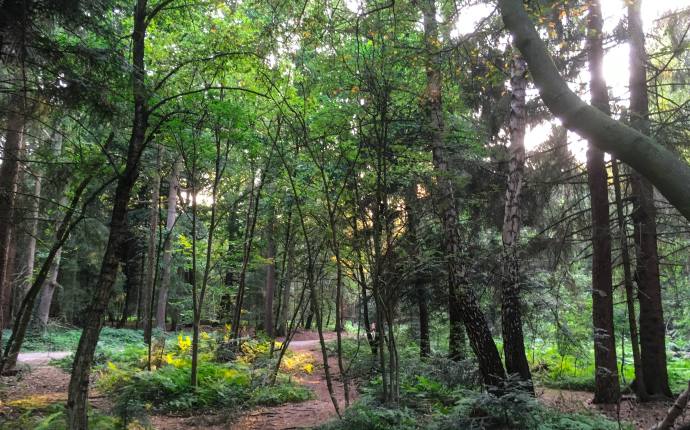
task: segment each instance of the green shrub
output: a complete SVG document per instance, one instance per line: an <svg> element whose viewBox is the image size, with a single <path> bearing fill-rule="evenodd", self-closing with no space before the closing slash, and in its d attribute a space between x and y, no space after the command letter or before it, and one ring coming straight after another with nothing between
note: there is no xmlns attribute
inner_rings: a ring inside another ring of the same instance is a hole
<svg viewBox="0 0 690 430"><path fill-rule="evenodd" d="M284 383L273 386L261 386L256 388L251 394L250 404L257 405L274 406L286 403L292 403L306 401L314 398L313 392L303 386L292 383Z"/></svg>
<svg viewBox="0 0 690 430"><path fill-rule="evenodd" d="M319 427L320 430L410 430L417 429L417 420L414 414L406 408L398 408L392 409L384 407L369 399L364 399L357 402L345 411L341 420L334 420Z"/></svg>
<svg viewBox="0 0 690 430"><path fill-rule="evenodd" d="M632 429L626 424L621 425L602 416L593 414L566 414L543 407L533 398L523 391L512 391L499 397L491 394L484 393L478 395L474 392L467 392L465 397L460 400L452 413L437 418L435 424L430 428L437 430L483 429L542 430L605 430Z"/></svg>

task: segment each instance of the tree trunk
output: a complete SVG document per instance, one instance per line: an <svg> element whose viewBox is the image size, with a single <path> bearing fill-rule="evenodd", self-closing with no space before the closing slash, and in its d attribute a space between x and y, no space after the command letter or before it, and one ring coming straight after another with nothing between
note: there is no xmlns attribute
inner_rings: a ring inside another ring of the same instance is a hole
<svg viewBox="0 0 690 430"><path fill-rule="evenodd" d="M2 338L2 329L6 328L10 320L9 309L9 302L12 295L10 289L12 285L9 281L11 268L8 262L11 252L17 184L19 176L19 160L23 145L23 133L25 124L23 95L14 95L10 104L15 108L7 114L5 139L0 167L0 201L4 202L0 206L0 342Z"/></svg>
<svg viewBox="0 0 690 430"><path fill-rule="evenodd" d="M632 190L635 197L633 201L634 206L633 215L636 250L636 277L639 290L641 359L647 394L671 397L666 366L665 329L663 313L657 246L656 213L654 202L654 191L651 183L635 172L632 179ZM646 67L647 55L640 11L641 0L628 2L628 28L630 40L630 118L631 126L646 136L650 134Z"/></svg>
<svg viewBox="0 0 690 430"><path fill-rule="evenodd" d="M416 191L416 185L414 182L407 192L405 210L407 219L408 237L407 246L410 259L412 273L411 278L414 294L417 301L419 321L419 335L420 357L423 358L429 357L431 353L429 329L429 322L428 299L422 272L423 268L419 257L418 248L418 229L419 221L417 215L417 211L419 207Z"/></svg>
<svg viewBox="0 0 690 430"><path fill-rule="evenodd" d="M619 232L619 236L621 251L621 257L624 273L624 281L628 318L635 375L635 379L632 385L637 396L642 401L648 400L647 391L644 382L644 373L641 362L641 358L635 306L634 304L635 294L631 269L631 262L627 234L627 229L623 207L622 192L620 180L619 164L616 159L612 159L612 173L615 196L616 210Z"/></svg>
<svg viewBox="0 0 690 430"><path fill-rule="evenodd" d="M264 329L270 338L274 338L273 307L273 301L275 293L276 275L276 267L275 263L276 251L276 246L274 238L275 212L271 209L271 218L269 224L266 228L267 241L266 256L268 262L265 267L266 272L265 287L264 316Z"/></svg>
<svg viewBox="0 0 690 430"><path fill-rule="evenodd" d="M38 231L38 223L41 194L41 187L42 179L39 175L34 178L34 184L33 197L30 206L28 233L28 240L26 246L26 259L22 282L21 293L17 299L20 304L31 285L35 263L36 247Z"/></svg>
<svg viewBox="0 0 690 430"><path fill-rule="evenodd" d="M596 143L602 151L607 151L628 164L647 178L686 219L690 220L690 166L682 159L644 134L611 118L594 107L588 105L573 92L560 74L524 8L522 0L498 0L505 26L513 33L515 44L529 63L531 75L545 103L554 115L558 116L567 128Z"/></svg>
<svg viewBox="0 0 690 430"><path fill-rule="evenodd" d="M177 219L177 203L179 187L179 175L181 168L181 161L177 160L174 164L169 179L169 188L167 202L167 207L166 230L163 248L162 268L160 285L158 293L158 298L156 312L156 327L160 330L165 331L166 327L166 316L168 297L171 279L172 269L172 245L173 237L172 233Z"/></svg>
<svg viewBox="0 0 690 430"><path fill-rule="evenodd" d="M611 257L611 240L609 220L608 183L604 154L592 140L587 151L587 167L591 206L592 242L592 302L595 358L595 384L594 403L616 403L620 398L613 316L613 296ZM603 76L602 20L600 0L592 0L589 7L587 44L590 76L590 88L592 104L606 114L610 114L608 93Z"/></svg>
<svg viewBox="0 0 690 430"><path fill-rule="evenodd" d="M57 281L58 280L59 270L61 260L62 246L56 252L49 269L47 278L41 291L40 300L38 308L37 317L39 322L42 327L46 327L50 316L50 310L55 290L59 285ZM66 196L60 198L60 206L63 207L67 204L68 200ZM61 221L59 218L56 222L55 230L58 231L60 229ZM56 236L55 240L56 242L60 239Z"/></svg>
<svg viewBox="0 0 690 430"><path fill-rule="evenodd" d="M473 350L477 358L484 383L488 386L498 386L505 378L505 372L488 324L468 281L462 259L462 248L458 226L458 210L456 206L451 168L448 164L448 155L444 139L444 126L441 91L441 63L435 5L435 0L422 0L421 4L424 17L424 40L427 53L427 87L423 97L427 123L426 137L432 146L434 168L437 176L437 199L441 214L444 239L443 247L448 260L449 284L449 296L457 299L462 310L462 318Z"/></svg>
<svg viewBox="0 0 690 430"><path fill-rule="evenodd" d="M85 316L85 323L75 356L68 391L67 410L68 414L68 427L72 430L88 430L87 408L90 371L97 342L103 322L103 318L118 271L118 262L117 253L127 235L127 209L132 189L137 178L140 157L145 145L148 122L148 111L144 78L145 74L144 59L145 37L147 21L147 0L138 0L135 7L132 41L134 114L131 135L129 142L125 168L119 177L113 201L109 235L94 296Z"/></svg>
<svg viewBox="0 0 690 430"><path fill-rule="evenodd" d="M511 137L509 168L507 180L502 238L503 248L503 271L501 315L506 369L509 374L517 374L524 382L531 381L531 374L525 352L520 299L520 271L518 254L518 245L521 220L520 205L525 157L524 139L526 119L525 106L526 72L527 66L521 55L517 54L513 57L511 72L511 84L510 139ZM534 391L530 382L527 390Z"/></svg>
<svg viewBox="0 0 690 430"><path fill-rule="evenodd" d="M155 285L156 263L158 258L158 254L156 244L157 233L159 222L159 216L160 184L161 180L157 165L156 171L153 174L151 189L151 203L149 215L149 233L147 247L146 261L147 261L145 282L143 286L140 303L143 304L143 309L142 318L144 322L144 338L148 341L151 337L151 308L150 304Z"/></svg>
<svg viewBox="0 0 690 430"><path fill-rule="evenodd" d="M142 288L144 280L144 268L145 250L142 242L133 229L129 228L127 234L127 238L124 243L121 251L126 279L124 286L125 297L122 306L122 312L119 320L117 324L119 328L125 327L126 323L133 311L136 312L137 298L139 292Z"/></svg>

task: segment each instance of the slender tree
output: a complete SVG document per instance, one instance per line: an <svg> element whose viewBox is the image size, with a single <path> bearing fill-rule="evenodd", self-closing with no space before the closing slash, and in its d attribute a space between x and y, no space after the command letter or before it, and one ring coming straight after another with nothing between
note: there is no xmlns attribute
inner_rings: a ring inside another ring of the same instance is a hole
<svg viewBox="0 0 690 430"><path fill-rule="evenodd" d="M641 359L644 378L644 385L648 394L671 397L666 364L665 326L662 306L661 287L659 275L659 259L657 245L656 210L654 200L654 191L651 181L634 171L632 179L634 236L635 240L636 256L635 278L638 285L638 298L640 306L640 331ZM641 16L641 0L628 1L628 26L630 47L630 122L633 128L646 136L650 135L649 106L647 84L645 39Z"/></svg>
<svg viewBox="0 0 690 430"><path fill-rule="evenodd" d="M592 302L595 362L595 384L594 403L615 403L620 399L613 317L613 294L611 256L611 239L609 219L608 180L603 151L591 140L587 153L587 171L591 205L592 251ZM606 114L610 114L608 93L603 75L603 40L601 5L599 0L593 0L589 3L587 44L590 78L590 88L592 104Z"/></svg>
<svg viewBox="0 0 690 430"><path fill-rule="evenodd" d="M438 25L436 19L436 6L434 0L419 0L423 14L424 40L427 56L427 84L423 99L423 107L426 117L425 135L432 147L434 169L437 176L437 201L441 215L444 238L443 248L446 254L449 277L449 296L457 299L462 311L462 317L472 349L476 355L484 383L489 386L497 386L505 377L505 372L496 346L486 320L467 278L466 269L462 261L463 253L458 223L459 212L457 207L451 169L448 159L448 149L446 148L442 102L440 42L438 38ZM455 334L455 328L451 325L451 339Z"/></svg>
<svg viewBox="0 0 690 430"><path fill-rule="evenodd" d="M525 160L525 152L524 143L526 124L525 99L527 65L521 55L517 54L513 57L511 69L511 94L510 127L509 170L507 176L507 183L502 237L503 249L503 271L501 315L506 369L509 374L517 374L524 381L531 382L531 374L525 352L520 295L521 283L518 244L521 223L520 202L523 183L523 175ZM528 389L533 390L530 382Z"/></svg>

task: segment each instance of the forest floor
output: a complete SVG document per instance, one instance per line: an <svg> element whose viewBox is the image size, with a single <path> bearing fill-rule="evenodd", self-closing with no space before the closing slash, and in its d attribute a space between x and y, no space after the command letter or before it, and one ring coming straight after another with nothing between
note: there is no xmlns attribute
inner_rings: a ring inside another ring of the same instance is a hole
<svg viewBox="0 0 690 430"><path fill-rule="evenodd" d="M636 429L648 429L663 419L674 401L641 403L631 396L625 396L619 405L596 405L591 402L593 396L592 392L563 390L537 387L537 397L544 404L562 412L571 413L587 411L601 413L611 419L634 424ZM690 423L690 410L686 409L681 417L677 420L677 424Z"/></svg>
<svg viewBox="0 0 690 430"><path fill-rule="evenodd" d="M296 377L295 381L310 388L314 393L315 399L300 403L258 408L247 412L239 417L220 414L206 414L202 416L181 416L155 415L150 418L152 426L159 430L174 430L191 428L209 430L282 430L315 427L337 416L328 391L323 365L314 365L314 371L310 374ZM70 352L33 352L20 354L19 360L20 366L30 369L21 373L19 377L5 378L5 388L0 399L0 419L12 413L13 406L24 404L44 405L66 401L69 374L60 369L49 364L51 360L66 357ZM311 332L297 333L290 345L290 350L311 353L314 357L314 363L322 363L322 358L318 335ZM345 403L343 385L339 377L336 357L329 357L329 364L334 380L335 394L342 412ZM90 403L97 409L107 412L112 406L102 394L92 388L90 392ZM326 333L326 341L333 340L335 336L331 333ZM350 392L356 395L356 389L351 388Z"/></svg>
<svg viewBox="0 0 690 430"><path fill-rule="evenodd" d="M310 388L314 392L315 398L301 403L259 408L245 412L240 416L219 413L200 416L183 416L155 415L151 417L151 423L156 430L174 430L191 428L209 430L283 430L314 427L336 417L336 413L328 392L323 365L316 365L312 373L296 377L295 381ZM4 389L0 398L0 419L11 414L13 407L25 404L39 405L65 402L69 376L66 372L49 364L50 360L65 357L69 352L34 352L20 354L19 361L22 366L30 368L16 377L4 379ZM633 423L637 429L647 429L664 417L672 402L639 403L632 398L625 398L619 405L593 405L591 392L563 390L537 387L537 395L541 403L563 412L581 412L586 411L602 413L612 419ZM290 345L290 349L297 352L308 352L314 356L314 363L322 363L322 358L318 336L311 332L304 332L297 335ZM329 357L329 365L334 378L335 394L342 411L344 407L344 390L339 377L336 357ZM108 399L93 388L90 392L90 403L97 409L107 412L112 406ZM690 422L690 410L678 422ZM327 340L334 339L334 334L328 332ZM357 395L353 386L351 393Z"/></svg>

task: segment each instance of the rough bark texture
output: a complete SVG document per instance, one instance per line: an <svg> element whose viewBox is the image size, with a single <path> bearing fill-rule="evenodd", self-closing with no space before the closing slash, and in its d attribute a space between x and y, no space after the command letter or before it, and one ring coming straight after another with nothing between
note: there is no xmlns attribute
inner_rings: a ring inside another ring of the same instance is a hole
<svg viewBox="0 0 690 430"><path fill-rule="evenodd" d="M169 190L167 200L166 234L163 246L163 251L161 275L161 280L158 294L158 298L156 312L156 327L160 330L166 330L166 314L168 297L171 279L172 247L172 242L173 238L172 233L177 217L177 202L179 187L179 180L178 178L181 167L181 161L179 160L174 163L169 180Z"/></svg>
<svg viewBox="0 0 690 430"><path fill-rule="evenodd" d="M650 430L667 430L673 428L674 424L677 419L681 414L687 405L688 401L690 397L690 383L689 381L688 388L681 393L676 400L670 409L668 410L667 415L663 420L651 428Z"/></svg>
<svg viewBox="0 0 690 430"><path fill-rule="evenodd" d="M663 314L657 245L656 215L653 186L648 180L635 173L632 178L633 202L634 206L633 215L636 251L636 277L639 289L641 361L645 380L644 384L648 394L671 397L666 364L665 329ZM641 0L628 2L628 25L630 41L630 120L633 127L644 135L649 135L650 131L647 85L645 40L640 13ZM669 171L668 175L674 174Z"/></svg>
<svg viewBox="0 0 690 430"><path fill-rule="evenodd" d="M524 143L526 124L525 99L527 65L521 55L515 55L512 62L511 73L511 86L510 137L511 141L504 214L502 235L503 251L503 272L501 316L506 370L510 374L517 374L522 381L531 381L531 374L525 352L520 299L521 282L518 252L518 244L521 222L520 205L525 159Z"/></svg>
<svg viewBox="0 0 690 430"><path fill-rule="evenodd" d="M4 202L0 206L0 329L6 328L10 320L9 310L10 312L11 286L9 280L11 268L8 262L10 258L17 185L19 174L20 155L23 144L23 133L25 119L23 113L23 96L14 96L11 101L11 109L7 116L6 125L6 131L0 167L0 201ZM0 331L0 341L2 336Z"/></svg>
<svg viewBox="0 0 690 430"><path fill-rule="evenodd" d="M485 317L480 308L474 292L468 282L462 258L463 251L458 226L458 210L456 206L452 171L448 163L448 151L445 145L442 102L441 71L438 31L438 25L436 21L436 9L434 0L420 0L423 16L425 47L428 55L426 68L427 74L427 87L424 95L423 106L427 118L426 136L432 147L434 169L437 177L436 197L442 220L444 239L443 248L446 254L449 277L449 296L457 299L462 311L462 317L472 349L476 356L484 383L489 386L497 386L505 379L505 371Z"/></svg>
<svg viewBox="0 0 690 430"><path fill-rule="evenodd" d="M148 113L144 80L145 73L144 64L144 56L147 0L138 0L135 8L132 40L134 115L125 168L119 177L113 201L113 208L110 223L110 231L94 296L85 316L85 323L75 356L68 391L67 409L68 427L72 430L84 430L88 429L87 406L90 371L98 339L103 322L103 318L118 271L118 262L117 253L127 235L127 209L132 189L137 178L139 161L145 142L148 123Z"/></svg>
<svg viewBox="0 0 690 430"><path fill-rule="evenodd" d="M611 254L611 238L609 220L608 184L604 154L594 140L590 140L587 155L587 168L591 207L592 243L592 302L595 362L595 382L594 403L616 403L620 398L613 319L613 296ZM590 77L590 89L592 104L605 114L610 115L608 94L603 74L602 19L600 0L593 0L589 3L587 46Z"/></svg>
<svg viewBox="0 0 690 430"><path fill-rule="evenodd" d="M539 90L542 98L553 114L559 117L567 128L594 142L602 150L611 153L628 164L651 181L668 200L675 207L688 219L690 219L690 166L676 155L644 134L613 119L602 112L586 103L570 90L567 84L559 73L529 16L524 9L522 0L498 0L504 23L513 35L515 45L519 48L529 65L532 78Z"/></svg>

